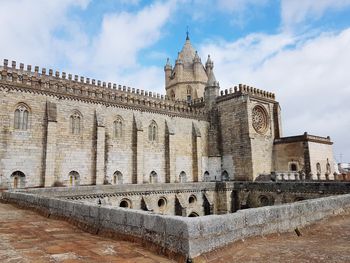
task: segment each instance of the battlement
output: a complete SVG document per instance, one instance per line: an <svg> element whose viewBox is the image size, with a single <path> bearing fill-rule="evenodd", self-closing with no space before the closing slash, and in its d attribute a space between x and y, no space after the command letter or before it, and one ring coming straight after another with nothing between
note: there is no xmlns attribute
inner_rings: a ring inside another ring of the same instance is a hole
<svg viewBox="0 0 350 263"><path fill-rule="evenodd" d="M8 60L4 59L3 65L0 69L0 81L4 81L24 88L28 88L36 90L58 93L61 95L73 96L82 99L90 99L103 101L107 103L113 103L122 104L126 106L140 107L144 108L155 109L159 111L181 113L181 115L189 115L195 117L204 116L204 111L199 109L190 107L188 103L184 101L175 101L171 100L165 95L140 89L137 89L109 82L108 83L76 75L68 74L50 69L48 71L43 67L39 73L39 67L35 66L32 72L32 65L27 65L25 70L24 64L20 63L18 69L16 66L16 61L12 61L11 68L8 64Z"/></svg>
<svg viewBox="0 0 350 263"><path fill-rule="evenodd" d="M247 85L241 84L239 84L238 87L234 85L234 88L225 89L220 91L220 95L217 100L223 100L230 99L230 98L247 94L251 96L262 98L271 100L275 100L275 95L274 93L258 89Z"/></svg>

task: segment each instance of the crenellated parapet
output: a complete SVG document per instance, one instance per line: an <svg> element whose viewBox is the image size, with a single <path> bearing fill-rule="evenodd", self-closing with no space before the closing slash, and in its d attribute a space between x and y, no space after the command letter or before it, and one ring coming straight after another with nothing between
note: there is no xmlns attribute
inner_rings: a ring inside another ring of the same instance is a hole
<svg viewBox="0 0 350 263"><path fill-rule="evenodd" d="M274 93L258 89L247 85L241 84L237 85L239 86L234 86L234 88L224 89L226 90L221 90L220 93L219 97L216 99L220 101L225 100L243 95L247 95L259 98L261 98L275 101L275 95Z"/></svg>
<svg viewBox="0 0 350 263"><path fill-rule="evenodd" d="M131 108L137 110L142 110L175 116L195 118L205 118L205 112L197 107L193 107L184 101L175 101L171 100L165 95L140 89L137 89L109 82L102 82L99 80L92 79L81 76L69 74L65 72L54 71L51 69L47 70L43 67L39 73L39 67L35 66L32 72L32 65L27 65L25 70L24 64L20 63L18 68L13 60L10 67L6 58L2 67L0 67L0 83L6 84L8 88L22 90L28 92L47 93L47 94L70 98L77 100L89 101L122 107Z"/></svg>

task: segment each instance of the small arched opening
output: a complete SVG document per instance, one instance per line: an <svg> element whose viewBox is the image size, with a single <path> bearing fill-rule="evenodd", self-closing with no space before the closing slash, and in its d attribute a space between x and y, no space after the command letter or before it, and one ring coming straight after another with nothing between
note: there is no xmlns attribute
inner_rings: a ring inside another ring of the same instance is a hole
<svg viewBox="0 0 350 263"><path fill-rule="evenodd" d="M187 176L185 172L183 170L179 175L179 181L180 183L184 183L187 182Z"/></svg>
<svg viewBox="0 0 350 263"><path fill-rule="evenodd" d="M297 164L295 163L291 163L290 166L290 171L295 172L296 172L298 168L297 169Z"/></svg>
<svg viewBox="0 0 350 263"><path fill-rule="evenodd" d="M130 205L132 204L130 200L128 199L122 199L119 205L119 207L125 208L129 208L133 207Z"/></svg>
<svg viewBox="0 0 350 263"><path fill-rule="evenodd" d="M19 171L16 171L12 173L11 176L13 179L13 188L21 188L25 187L25 174L23 172Z"/></svg>
<svg viewBox="0 0 350 263"><path fill-rule="evenodd" d="M192 205L196 203L197 199L195 195L191 195L188 200L189 204Z"/></svg>
<svg viewBox="0 0 350 263"><path fill-rule="evenodd" d="M225 169L222 173L222 177L221 175L222 181L229 181L229 176L227 171Z"/></svg>
<svg viewBox="0 0 350 263"><path fill-rule="evenodd" d="M262 206L268 206L270 205L270 201L268 197L264 195L263 195L259 197L259 205Z"/></svg>
<svg viewBox="0 0 350 263"><path fill-rule="evenodd" d="M195 212L191 212L188 217L199 217L199 214Z"/></svg>
<svg viewBox="0 0 350 263"><path fill-rule="evenodd" d="M208 182L210 181L210 175L208 171L205 171L203 178L203 181Z"/></svg>
<svg viewBox="0 0 350 263"><path fill-rule="evenodd" d="M153 170L150 174L149 182L152 183L158 183L158 176L156 172L154 171Z"/></svg>
<svg viewBox="0 0 350 263"><path fill-rule="evenodd" d="M167 204L167 199L165 197L161 197L160 199L159 197L158 203L157 203L160 210L164 210L166 208Z"/></svg>
<svg viewBox="0 0 350 263"><path fill-rule="evenodd" d="M70 186L78 186L80 183L80 176L78 172L76 171L71 171L69 174L69 182Z"/></svg>
<svg viewBox="0 0 350 263"><path fill-rule="evenodd" d="M121 172L120 171L116 171L113 175L113 184L123 184L123 176Z"/></svg>

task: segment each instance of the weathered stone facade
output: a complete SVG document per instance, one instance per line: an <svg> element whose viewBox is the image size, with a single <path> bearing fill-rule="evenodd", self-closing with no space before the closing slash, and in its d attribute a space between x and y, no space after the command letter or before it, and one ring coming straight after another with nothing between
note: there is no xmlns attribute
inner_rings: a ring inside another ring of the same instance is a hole
<svg viewBox="0 0 350 263"><path fill-rule="evenodd" d="M16 68L16 61L10 66L6 59L0 71L0 185L5 188L35 187L59 185L124 184L167 183L238 180L252 181L262 175L274 173L281 174L300 173L301 179L333 179L333 169L332 142L327 138L306 135L296 139L282 138L280 108L274 94L244 85L220 91L220 87L214 76L213 63L209 56L204 68L188 37L173 69L168 60L165 68L166 96L128 87L97 81L44 69L35 68L33 73L30 65L25 69L23 64Z"/></svg>

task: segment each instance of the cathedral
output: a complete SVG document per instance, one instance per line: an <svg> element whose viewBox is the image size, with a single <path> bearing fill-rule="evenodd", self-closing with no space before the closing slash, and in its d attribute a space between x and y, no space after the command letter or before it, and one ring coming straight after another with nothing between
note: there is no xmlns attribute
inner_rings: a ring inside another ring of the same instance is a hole
<svg viewBox="0 0 350 263"><path fill-rule="evenodd" d="M144 184L222 181L288 180L334 180L334 165L331 137L321 137L308 134L286 137L282 136L281 108L273 93L242 84L221 90L215 77L214 62L209 55L204 65L188 36L173 66L168 58L164 67L166 95L78 76L43 68L19 65L14 60L10 65L6 59L0 69L0 187L10 189L14 188L116 184Z"/></svg>

